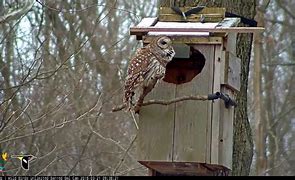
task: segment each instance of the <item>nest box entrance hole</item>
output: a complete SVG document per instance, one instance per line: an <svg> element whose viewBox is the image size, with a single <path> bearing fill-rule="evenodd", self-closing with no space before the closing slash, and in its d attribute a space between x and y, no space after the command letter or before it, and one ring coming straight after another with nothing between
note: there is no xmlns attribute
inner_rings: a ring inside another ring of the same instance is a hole
<svg viewBox="0 0 295 180"><path fill-rule="evenodd" d="M182 45L176 45L174 48L176 54L172 61L169 62L166 67L166 71L165 76L163 80L166 82L176 84L181 84L189 82L200 73L204 67L206 59L202 53L192 46L189 46L184 44Z"/></svg>

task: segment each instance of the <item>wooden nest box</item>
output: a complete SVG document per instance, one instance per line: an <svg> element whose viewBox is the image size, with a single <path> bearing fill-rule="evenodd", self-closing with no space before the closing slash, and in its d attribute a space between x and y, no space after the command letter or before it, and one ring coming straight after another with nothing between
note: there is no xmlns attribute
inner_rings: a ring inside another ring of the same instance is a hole
<svg viewBox="0 0 295 180"><path fill-rule="evenodd" d="M142 40L144 46L157 36L164 35L169 36L172 40L176 55L172 61L168 64L164 80L160 82L144 100L169 100L181 97L195 95L206 95L218 92L226 94L235 100L235 95L240 89L240 71L241 60L236 57L236 41L238 30L237 26L240 21L240 18L228 18L224 17L224 8L204 9L204 17L203 22L200 22L200 14L184 20L183 17L177 15L167 8L161 8L159 17L155 18L145 18L136 26L130 29L130 35L136 35L138 40ZM178 102L167 106L161 105L151 105L142 107L139 114L139 129L137 143L138 161L150 169L153 174L162 175L212 175L220 173L226 175L232 168L233 136L233 129L234 107L226 107L224 101L218 99L214 101L200 101L190 100ZM216 10L216 14L211 12Z"/></svg>

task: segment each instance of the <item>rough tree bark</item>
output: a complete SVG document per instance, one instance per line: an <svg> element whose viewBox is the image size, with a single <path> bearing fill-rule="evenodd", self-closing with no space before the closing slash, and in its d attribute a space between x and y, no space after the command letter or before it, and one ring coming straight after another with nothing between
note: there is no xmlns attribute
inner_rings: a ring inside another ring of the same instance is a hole
<svg viewBox="0 0 295 180"><path fill-rule="evenodd" d="M247 90L248 86L249 64L250 60L251 50L253 35L247 34L239 34L237 41L237 56L242 59L241 76L241 91L238 93L237 98L238 107L237 107L235 112L234 127L234 139L233 160L233 164L232 175L236 176L243 175L249 175L250 171L250 167L252 162L253 152L253 141L251 129L248 119L247 110ZM244 0L240 1L232 0L198 0L161 0L159 5L164 6L180 6L178 7L187 6L195 6L199 4L208 6L209 7L225 7L227 11L252 19L254 18L256 11L256 6L257 0ZM242 27L246 25L241 24Z"/></svg>

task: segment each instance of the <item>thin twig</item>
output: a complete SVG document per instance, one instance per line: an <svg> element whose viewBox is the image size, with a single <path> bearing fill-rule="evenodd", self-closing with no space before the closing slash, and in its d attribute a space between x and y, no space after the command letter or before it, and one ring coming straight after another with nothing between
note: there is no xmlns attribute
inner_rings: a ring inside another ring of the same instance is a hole
<svg viewBox="0 0 295 180"><path fill-rule="evenodd" d="M135 124L137 131L139 128L138 123L137 122L133 111L130 111L132 118Z"/></svg>
<svg viewBox="0 0 295 180"><path fill-rule="evenodd" d="M208 95L198 95L194 96L185 96L173 99L168 101L162 100L149 100L141 104L141 106L146 106L155 104L162 105L168 105L179 102L190 100L197 100L204 101L208 100ZM125 107L126 109L126 105L122 104L122 105L115 107L112 110L112 112L115 112L123 110Z"/></svg>
<svg viewBox="0 0 295 180"><path fill-rule="evenodd" d="M40 0L36 0L37 4L38 3L42 6L53 11L65 13L76 13L86 11L92 8L95 8L100 6L101 8L101 6L106 7L111 7L105 4L94 4L87 6L87 7L75 10L71 9L61 9L60 7L60 9L46 5L45 3L40 2ZM135 13L137 12L133 12L126 9L118 8L113 8L113 9L124 12L135 15L137 19L138 18L140 17Z"/></svg>
<svg viewBox="0 0 295 180"><path fill-rule="evenodd" d="M59 160L58 157L56 157L51 161L43 168L37 173L33 176L40 176L41 173L48 169L48 167L52 165L52 164L58 160Z"/></svg>
<svg viewBox="0 0 295 180"><path fill-rule="evenodd" d="M29 101L28 103L23 110L20 110L21 112L15 119L12 123L11 121L11 124L8 124L12 118L12 117L16 112L15 110L12 115L8 118L7 122L4 122L4 124L3 128L0 129L0 132L4 129L9 126L13 126L13 124L15 124L18 119L25 113L27 109L30 105L31 104L31 100L29 98L28 101ZM29 117L31 125L33 126L31 119ZM34 128L33 129L34 131Z"/></svg>
<svg viewBox="0 0 295 180"><path fill-rule="evenodd" d="M25 138L31 136L35 136L33 135L39 134L52 130L56 128L60 128L60 127L73 122L79 121L85 119L84 116L89 113L91 112L97 107L98 103L98 101L96 104L84 113L81 115L72 120L67 120L61 123L55 124L57 123L55 123L49 127L39 130L37 130L34 132L22 135L17 137L12 137L14 138L7 139L10 135L7 137L3 137L5 138L0 139L0 143L2 143L16 140Z"/></svg>
<svg viewBox="0 0 295 180"><path fill-rule="evenodd" d="M104 136L97 131L95 131L91 124L89 120L88 121L88 126L89 126L91 131L100 138L106 142L109 142L116 145L118 147L124 152L128 151L121 145L119 141L116 141L111 138L104 137ZM131 154L128 154L128 156L132 159L134 159Z"/></svg>
<svg viewBox="0 0 295 180"><path fill-rule="evenodd" d="M116 167L113 173L114 177L115 176L117 172L120 168L122 165L122 164L124 161L129 151L133 145L136 139L137 139L138 131L137 132L135 136L131 142L129 146L126 150L122 158Z"/></svg>
<svg viewBox="0 0 295 180"><path fill-rule="evenodd" d="M68 176L72 173L80 162L82 157L86 151L88 145L94 133L93 134L93 130L88 136L87 140L84 146L80 155L79 155L77 160L73 166L68 173ZM102 94L98 97L98 98L96 102L94 107L96 107L101 100ZM102 113L101 112L102 107L99 108L99 112L98 114ZM92 124L92 127L96 122L95 120ZM85 114L84 112L83 117ZM82 116L81 114L80 118ZM89 120L88 121L90 124ZM90 112L89 110L88 112Z"/></svg>

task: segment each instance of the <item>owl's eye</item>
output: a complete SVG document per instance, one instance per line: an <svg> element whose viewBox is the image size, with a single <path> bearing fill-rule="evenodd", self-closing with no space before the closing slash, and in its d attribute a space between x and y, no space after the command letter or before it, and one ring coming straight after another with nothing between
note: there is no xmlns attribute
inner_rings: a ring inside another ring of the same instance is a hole
<svg viewBox="0 0 295 180"><path fill-rule="evenodd" d="M166 45L168 43L166 41L162 41L161 43L162 45Z"/></svg>

